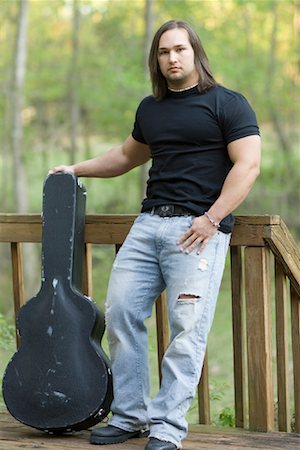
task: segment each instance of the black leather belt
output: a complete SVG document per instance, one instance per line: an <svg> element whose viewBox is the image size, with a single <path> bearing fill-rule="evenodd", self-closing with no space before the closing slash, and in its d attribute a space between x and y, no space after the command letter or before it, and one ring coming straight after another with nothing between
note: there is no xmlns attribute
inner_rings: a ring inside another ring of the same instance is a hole
<svg viewBox="0 0 300 450"><path fill-rule="evenodd" d="M182 216L186 216L194 214L189 210L186 208L182 207L178 205L163 205L159 206L155 206L148 210L146 211L152 214L158 215L161 217Z"/></svg>

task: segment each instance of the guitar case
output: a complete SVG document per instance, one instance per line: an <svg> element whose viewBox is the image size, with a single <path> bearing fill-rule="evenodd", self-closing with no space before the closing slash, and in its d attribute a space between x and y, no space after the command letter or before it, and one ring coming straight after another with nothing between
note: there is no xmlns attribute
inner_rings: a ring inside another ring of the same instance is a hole
<svg viewBox="0 0 300 450"><path fill-rule="evenodd" d="M57 173L48 177L45 182L43 193L42 264L42 279L40 291L21 308L17 318L17 327L20 337L20 347L8 364L3 379L3 395L5 403L11 415L21 422L37 429L53 433L62 433L89 428L104 419L109 412L112 399L112 378L109 360L101 346L101 340L105 329L104 316L93 301L81 293L84 243L85 208L86 193L85 189L72 174Z"/></svg>

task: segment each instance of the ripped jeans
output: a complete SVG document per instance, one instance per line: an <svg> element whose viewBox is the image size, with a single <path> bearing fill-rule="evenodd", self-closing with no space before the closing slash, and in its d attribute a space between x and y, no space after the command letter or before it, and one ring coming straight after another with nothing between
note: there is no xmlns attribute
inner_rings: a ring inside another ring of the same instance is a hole
<svg viewBox="0 0 300 450"><path fill-rule="evenodd" d="M230 239L230 234L225 234L219 231L215 234L201 254L197 255L196 250L189 254L182 253L176 243L179 238L192 224L194 216L164 217L143 212L138 217L119 252L114 263L109 283L106 308L107 333L112 363L114 394L110 424L128 431L150 428L150 436L173 443L180 448L181 440L187 435L187 423L185 416L194 397L201 373L208 335L213 319L219 289ZM162 383L159 391L154 399L150 400L147 329L144 321L151 316L154 301L165 288L167 292L168 313L171 333L170 342L162 361Z"/></svg>

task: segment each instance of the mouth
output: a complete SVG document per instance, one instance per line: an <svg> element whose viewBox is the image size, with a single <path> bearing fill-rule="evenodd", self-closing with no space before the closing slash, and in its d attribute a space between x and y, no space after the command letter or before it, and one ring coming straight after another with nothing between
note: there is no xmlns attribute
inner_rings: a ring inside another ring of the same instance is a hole
<svg viewBox="0 0 300 450"><path fill-rule="evenodd" d="M180 68L178 67L171 67L167 70L171 72L176 72L180 70Z"/></svg>

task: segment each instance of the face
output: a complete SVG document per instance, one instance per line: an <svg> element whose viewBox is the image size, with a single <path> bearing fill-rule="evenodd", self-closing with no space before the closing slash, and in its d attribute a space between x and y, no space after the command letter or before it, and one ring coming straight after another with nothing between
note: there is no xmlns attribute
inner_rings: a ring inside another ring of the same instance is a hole
<svg viewBox="0 0 300 450"><path fill-rule="evenodd" d="M196 70L194 62L194 52L189 40L188 32L182 28L174 28L163 33L160 39L158 49L158 63L163 76L166 78L169 88L180 89L188 87L198 82L199 76Z"/></svg>

